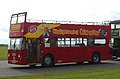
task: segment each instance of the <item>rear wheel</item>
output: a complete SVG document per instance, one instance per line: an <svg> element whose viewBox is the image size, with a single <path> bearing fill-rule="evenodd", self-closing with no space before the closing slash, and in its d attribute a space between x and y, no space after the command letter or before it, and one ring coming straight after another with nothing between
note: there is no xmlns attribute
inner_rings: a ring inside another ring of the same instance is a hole
<svg viewBox="0 0 120 79"><path fill-rule="evenodd" d="M54 66L54 60L53 56L49 55L46 55L43 59L42 65L43 67L47 67Z"/></svg>
<svg viewBox="0 0 120 79"><path fill-rule="evenodd" d="M95 53L92 55L92 59L91 63L97 64L101 62L100 54L99 53Z"/></svg>

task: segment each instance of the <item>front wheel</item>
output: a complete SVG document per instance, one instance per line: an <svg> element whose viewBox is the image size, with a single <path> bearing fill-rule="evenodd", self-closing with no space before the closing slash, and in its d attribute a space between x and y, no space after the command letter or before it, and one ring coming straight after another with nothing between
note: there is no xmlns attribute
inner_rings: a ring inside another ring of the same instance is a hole
<svg viewBox="0 0 120 79"><path fill-rule="evenodd" d="M54 60L53 56L49 55L46 55L43 59L42 65L43 67L47 67L54 66Z"/></svg>
<svg viewBox="0 0 120 79"><path fill-rule="evenodd" d="M101 62L100 54L99 53L95 53L92 55L92 59L91 63L97 64Z"/></svg>

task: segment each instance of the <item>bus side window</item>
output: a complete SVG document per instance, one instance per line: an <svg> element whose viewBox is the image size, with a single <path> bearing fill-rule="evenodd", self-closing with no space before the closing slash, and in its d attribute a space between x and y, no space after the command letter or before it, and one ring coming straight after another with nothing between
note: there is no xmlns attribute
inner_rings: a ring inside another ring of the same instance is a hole
<svg viewBox="0 0 120 79"><path fill-rule="evenodd" d="M45 47L56 47L57 43L56 44L57 39L55 38L45 38L44 43L45 41Z"/></svg>
<svg viewBox="0 0 120 79"><path fill-rule="evenodd" d="M106 39L95 39L95 45L98 46L104 46L106 43Z"/></svg>
<svg viewBox="0 0 120 79"><path fill-rule="evenodd" d="M94 39L90 38L88 40L88 46L94 46Z"/></svg>
<svg viewBox="0 0 120 79"><path fill-rule="evenodd" d="M55 38L50 38L50 47L56 47L57 45L57 39Z"/></svg>
<svg viewBox="0 0 120 79"><path fill-rule="evenodd" d="M85 39L84 37L83 42L85 45L86 47L88 44L88 42L86 38Z"/></svg>

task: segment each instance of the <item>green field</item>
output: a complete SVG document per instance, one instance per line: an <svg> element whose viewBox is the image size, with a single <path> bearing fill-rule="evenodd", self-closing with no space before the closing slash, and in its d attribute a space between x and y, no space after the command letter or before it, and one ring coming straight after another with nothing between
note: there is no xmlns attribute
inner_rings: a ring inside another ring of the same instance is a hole
<svg viewBox="0 0 120 79"><path fill-rule="evenodd" d="M81 71L77 71L63 72L58 73L57 71L57 73L43 74L39 75L41 74L33 75L22 76L8 77L0 77L0 79L120 79L120 67L116 68L111 68L101 69L91 70Z"/></svg>
<svg viewBox="0 0 120 79"><path fill-rule="evenodd" d="M8 48L7 46L0 46L0 60L7 60L7 56Z"/></svg>

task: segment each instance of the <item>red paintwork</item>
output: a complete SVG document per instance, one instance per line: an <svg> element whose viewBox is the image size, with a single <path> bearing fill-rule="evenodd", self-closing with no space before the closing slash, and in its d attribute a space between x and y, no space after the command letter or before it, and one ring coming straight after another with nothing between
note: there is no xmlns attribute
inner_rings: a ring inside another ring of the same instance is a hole
<svg viewBox="0 0 120 79"><path fill-rule="evenodd" d="M8 50L8 53L10 56L8 57L8 63L10 63L10 64L13 63L13 64L20 64L20 65L24 65L27 64L27 58L26 58L26 50L20 51L19 50ZM22 57L18 58L18 54ZM14 59L15 63L13 62ZM14 58L15 58L15 59Z"/></svg>

